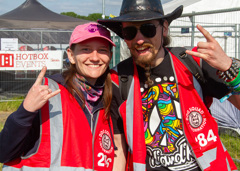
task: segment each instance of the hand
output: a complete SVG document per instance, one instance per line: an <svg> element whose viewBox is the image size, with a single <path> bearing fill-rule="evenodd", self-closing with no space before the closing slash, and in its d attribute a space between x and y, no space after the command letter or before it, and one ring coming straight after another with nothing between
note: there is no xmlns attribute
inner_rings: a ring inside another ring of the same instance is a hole
<svg viewBox="0 0 240 171"><path fill-rule="evenodd" d="M231 58L228 57L219 44L211 35L208 31L205 30L202 26L198 25L197 26L198 30L203 34L206 39L206 42L198 42L197 47L197 52L189 51L191 50L186 50L186 53L193 56L199 57L206 61L209 65L221 71L225 71L229 69L232 63L232 62Z"/></svg>
<svg viewBox="0 0 240 171"><path fill-rule="evenodd" d="M30 112L34 112L38 110L42 107L43 107L46 102L51 98L56 95L60 92L60 89L57 90L53 92L52 91L47 85L42 85L43 78L46 72L47 68L48 67L43 67L37 78L35 82L29 91L23 103L23 107L28 111Z"/></svg>

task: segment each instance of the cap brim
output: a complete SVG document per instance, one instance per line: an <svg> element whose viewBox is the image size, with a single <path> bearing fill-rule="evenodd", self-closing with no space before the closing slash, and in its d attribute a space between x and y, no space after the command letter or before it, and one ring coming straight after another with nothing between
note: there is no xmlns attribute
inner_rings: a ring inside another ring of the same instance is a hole
<svg viewBox="0 0 240 171"><path fill-rule="evenodd" d="M112 46L115 46L116 47L115 43L110 39L109 39L106 37L98 35L98 36L95 35L91 37L87 37L84 39L81 38L74 40L75 41L70 44L69 45L70 48L72 44L76 44L84 41L89 39L96 38L102 38L106 40L112 44Z"/></svg>
<svg viewBox="0 0 240 171"><path fill-rule="evenodd" d="M123 39L121 30L122 28L121 26L122 22L135 22L152 20L159 19L165 19L167 20L169 24L175 19L180 17L182 13L183 9L183 6L181 5L173 11L173 12L166 15L163 15L159 13L151 11L142 11L130 12L126 14L116 17L109 19L99 19L97 22L105 26L110 29Z"/></svg>

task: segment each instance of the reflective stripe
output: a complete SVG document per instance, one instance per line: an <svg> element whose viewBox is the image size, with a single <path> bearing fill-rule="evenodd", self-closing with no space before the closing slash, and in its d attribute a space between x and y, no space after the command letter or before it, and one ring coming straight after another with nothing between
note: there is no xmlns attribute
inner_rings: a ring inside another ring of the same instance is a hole
<svg viewBox="0 0 240 171"><path fill-rule="evenodd" d="M23 167L19 169L20 168L16 168L8 166L4 166L3 169L3 171L24 171L22 170L27 171L34 171L32 170L37 171L92 171L92 169L79 168L78 166L78 168L74 167L53 167L55 166L48 168L39 168L23 166Z"/></svg>
<svg viewBox="0 0 240 171"><path fill-rule="evenodd" d="M144 164L137 163L133 163L134 171L145 171L146 169L146 165Z"/></svg>
<svg viewBox="0 0 240 171"><path fill-rule="evenodd" d="M200 165L203 169L204 170L209 167L210 167L210 163L215 160L216 160L217 154L217 148L213 148L213 149L207 151L203 153L203 156L202 156L197 159L200 164Z"/></svg>
<svg viewBox="0 0 240 171"><path fill-rule="evenodd" d="M198 93L202 100L203 100L203 94L201 86L195 77L193 75L193 83L194 87Z"/></svg>
<svg viewBox="0 0 240 171"><path fill-rule="evenodd" d="M231 171L230 165L228 159L226 158L227 167L228 171Z"/></svg>
<svg viewBox="0 0 240 171"><path fill-rule="evenodd" d="M62 108L61 97L60 93L55 96L49 99L49 107L50 121L50 125L51 145L51 166L61 166L61 156L62 152L63 136L63 127L62 112ZM53 92L59 89L59 88L58 84L54 81L50 79L48 79L48 85L49 87Z"/></svg>
<svg viewBox="0 0 240 171"><path fill-rule="evenodd" d="M134 107L133 109L134 103L134 80L133 78L130 86L129 93L127 100L126 107L126 124L127 136L128 144L131 150L131 154L133 150L133 119Z"/></svg>

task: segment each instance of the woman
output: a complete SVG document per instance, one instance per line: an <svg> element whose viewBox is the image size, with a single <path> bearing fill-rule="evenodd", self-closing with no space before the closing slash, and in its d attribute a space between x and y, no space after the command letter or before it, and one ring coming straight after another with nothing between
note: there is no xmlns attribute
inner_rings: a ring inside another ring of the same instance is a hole
<svg viewBox="0 0 240 171"><path fill-rule="evenodd" d="M5 163L3 170L28 170L32 169L49 170L53 169L72 170L106 170L112 170L114 155L114 146L112 132L112 124L109 116L109 108L111 101L111 81L109 73L109 63L111 59L111 47L115 46L110 37L110 32L99 24L91 22L86 24L80 25L75 28L71 36L67 52L70 63L70 68L63 73L44 78L46 67L43 68L34 84L29 91L24 101L17 111L11 114L7 120L3 130L0 134L0 162Z"/></svg>

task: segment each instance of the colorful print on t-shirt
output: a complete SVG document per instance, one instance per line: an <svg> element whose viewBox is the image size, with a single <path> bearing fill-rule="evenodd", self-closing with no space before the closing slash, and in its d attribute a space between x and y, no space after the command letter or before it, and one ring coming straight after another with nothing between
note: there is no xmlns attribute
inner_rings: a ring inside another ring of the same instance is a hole
<svg viewBox="0 0 240 171"><path fill-rule="evenodd" d="M158 170L164 170L164 168L168 168L170 170L180 170L178 171L194 170L198 167L196 162L192 155L183 133L182 121L179 100L179 96L176 84L173 76L166 78L155 78L154 82L155 82L154 86L149 88L145 85L141 88L142 96L142 104L144 124L145 141L147 149L147 157L146 162L148 170L153 170L159 168Z"/></svg>

